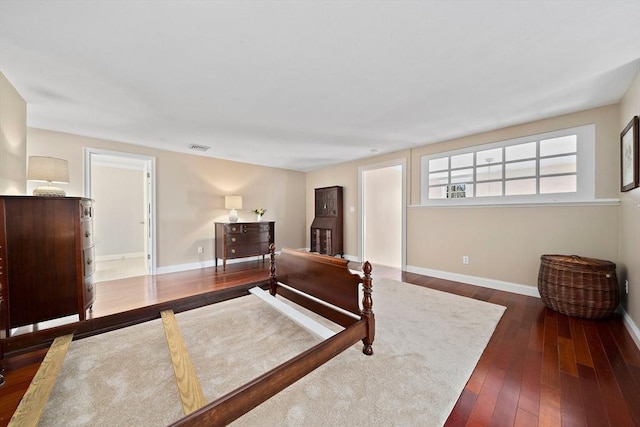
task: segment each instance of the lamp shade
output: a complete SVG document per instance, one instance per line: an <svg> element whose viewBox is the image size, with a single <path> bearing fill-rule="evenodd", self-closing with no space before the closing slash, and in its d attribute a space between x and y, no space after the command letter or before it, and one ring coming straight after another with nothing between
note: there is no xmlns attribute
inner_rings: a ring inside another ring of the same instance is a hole
<svg viewBox="0 0 640 427"><path fill-rule="evenodd" d="M234 195L228 195L230 196L225 196L225 209L242 209L243 205L243 201L242 196Z"/></svg>
<svg viewBox="0 0 640 427"><path fill-rule="evenodd" d="M30 156L28 160L28 173L27 180L67 183L69 182L68 164L67 160L50 157L36 156Z"/></svg>

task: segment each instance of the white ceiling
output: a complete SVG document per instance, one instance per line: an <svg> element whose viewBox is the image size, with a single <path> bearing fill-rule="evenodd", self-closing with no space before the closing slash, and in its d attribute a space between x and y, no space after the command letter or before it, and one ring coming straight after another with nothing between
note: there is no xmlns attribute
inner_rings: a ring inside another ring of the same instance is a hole
<svg viewBox="0 0 640 427"><path fill-rule="evenodd" d="M329 1L38 1L0 0L0 69L28 103L28 126L184 152L191 143L212 147L203 155L302 171L417 146L619 102L640 66L640 1Z"/></svg>

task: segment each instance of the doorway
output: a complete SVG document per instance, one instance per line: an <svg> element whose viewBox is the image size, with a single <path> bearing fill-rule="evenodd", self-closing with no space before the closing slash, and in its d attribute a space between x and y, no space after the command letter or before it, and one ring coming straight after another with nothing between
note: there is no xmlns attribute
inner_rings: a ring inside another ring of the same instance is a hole
<svg viewBox="0 0 640 427"><path fill-rule="evenodd" d="M406 254L405 243L406 227L405 223L406 213L406 159L400 159L392 161L359 167L360 207L359 247L362 261L366 260L372 263L406 270Z"/></svg>
<svg viewBox="0 0 640 427"><path fill-rule="evenodd" d="M85 148L85 196L95 200L94 237L96 252L96 263L95 278L96 282L150 274L155 274L155 158L127 153L89 148Z"/></svg>

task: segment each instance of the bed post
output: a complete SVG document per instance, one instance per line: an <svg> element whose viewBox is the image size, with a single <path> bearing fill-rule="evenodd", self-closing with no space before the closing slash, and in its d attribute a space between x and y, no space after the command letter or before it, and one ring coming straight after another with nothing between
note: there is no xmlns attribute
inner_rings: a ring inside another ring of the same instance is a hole
<svg viewBox="0 0 640 427"><path fill-rule="evenodd" d="M270 260L270 279L269 283L270 287L269 291L272 296L276 296L277 280L276 276L275 255L275 244L271 243L269 246Z"/></svg>
<svg viewBox="0 0 640 427"><path fill-rule="evenodd" d="M366 355L372 355L373 353L372 344L374 340L375 328L375 320L372 308L373 303L371 295L372 293L372 280L371 276L372 266L367 260L363 266L364 277L363 280L363 304L362 317L367 320L367 329L366 336L362 341L364 345L363 352Z"/></svg>

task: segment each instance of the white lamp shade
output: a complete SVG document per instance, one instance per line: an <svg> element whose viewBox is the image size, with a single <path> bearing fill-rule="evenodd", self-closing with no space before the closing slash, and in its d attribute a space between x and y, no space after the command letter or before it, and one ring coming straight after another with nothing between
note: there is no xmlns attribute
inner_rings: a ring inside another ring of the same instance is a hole
<svg viewBox="0 0 640 427"><path fill-rule="evenodd" d="M243 201L242 196L235 195L231 195L229 196L225 196L225 209L242 209L243 205Z"/></svg>
<svg viewBox="0 0 640 427"><path fill-rule="evenodd" d="M67 160L50 157L36 156L30 156L28 160L28 172L27 179L35 181L43 181L65 183L69 182L68 164Z"/></svg>

